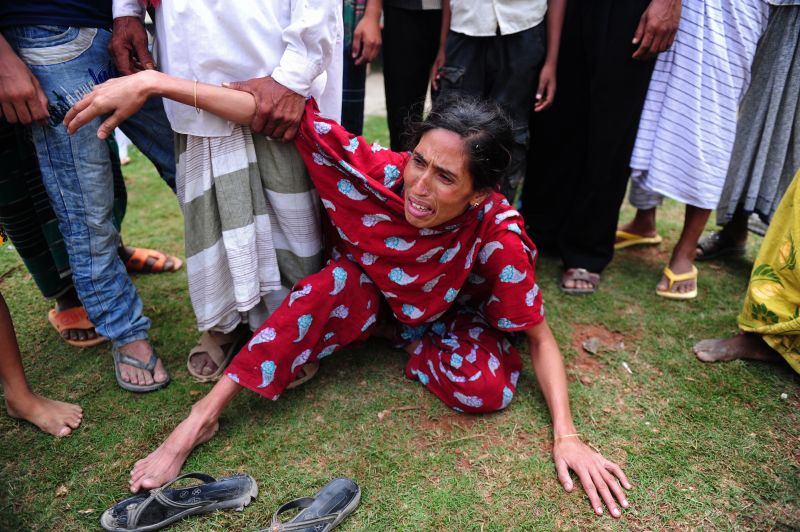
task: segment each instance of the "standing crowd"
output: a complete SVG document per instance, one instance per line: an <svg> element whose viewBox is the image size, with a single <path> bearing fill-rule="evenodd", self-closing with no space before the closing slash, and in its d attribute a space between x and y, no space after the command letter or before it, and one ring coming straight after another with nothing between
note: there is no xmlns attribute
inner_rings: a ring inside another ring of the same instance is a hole
<svg viewBox="0 0 800 532"><path fill-rule="evenodd" d="M539 252L561 256L560 290L574 295L595 293L616 249L662 243L655 216L664 196L686 204L685 225L655 288L657 296L680 300L698 297L698 262L743 254L751 214L769 225L738 320L743 333L731 339L702 341L694 348L700 360L785 359L800 373L800 281L795 244L800 236L800 202L795 208L800 161L800 0L362 0L253 3L117 0L28 0L0 5L0 216L0 227L16 248L44 298L55 300L47 318L67 344L82 348L109 341L117 383L126 391L147 392L164 388L171 378L149 339L150 322L129 273L174 273L185 261L155 250L125 245L119 238L127 199L121 164L130 141L152 162L183 210L188 289L200 336L185 362L195 380L217 383L166 440L131 471L131 491L156 488L178 475L189 452L216 434L220 412L243 387L272 399L313 377L321 359L374 334L388 338L409 354L405 372L453 409L474 414L501 410L512 402L523 362L513 339L524 338L553 422L553 452L559 480L568 491L575 471L596 512L620 516L630 484L620 468L582 442L571 417L563 359L548 326L534 267ZM7 306L0 295L0 378L9 414L63 437L81 424L80 407L37 396L27 384ZM390 140L388 149L362 138L367 67L381 53ZM617 225L626 189L636 213L631 222ZM702 237L713 208L721 229ZM154 39L145 29L146 17L154 22Z"/></svg>

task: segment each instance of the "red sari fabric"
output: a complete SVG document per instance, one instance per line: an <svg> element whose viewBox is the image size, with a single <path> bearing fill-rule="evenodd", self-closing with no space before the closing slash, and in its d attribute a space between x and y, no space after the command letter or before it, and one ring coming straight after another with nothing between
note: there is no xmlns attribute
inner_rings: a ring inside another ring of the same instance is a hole
<svg viewBox="0 0 800 532"><path fill-rule="evenodd" d="M234 358L227 376L267 397L276 398L292 380L304 363L329 355L354 341L367 339L376 324L380 305L384 303L403 326L401 336L405 342L417 342L406 368L407 376L418 380L452 408L471 412L485 412L505 407L513 396L521 365L520 357L504 333L529 329L543 320L544 310L534 272L536 249L523 230L522 219L500 193L492 193L483 203L439 227L419 230L404 219L402 172L410 155L388 150L349 134L339 125L318 115L312 100L307 107L296 143L339 237L334 256L324 270L299 282L282 306L259 329L249 344Z"/></svg>

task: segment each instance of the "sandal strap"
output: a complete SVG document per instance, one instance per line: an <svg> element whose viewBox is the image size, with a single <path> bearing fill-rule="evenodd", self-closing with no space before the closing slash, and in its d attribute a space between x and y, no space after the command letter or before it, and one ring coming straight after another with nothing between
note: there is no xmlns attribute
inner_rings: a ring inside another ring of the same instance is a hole
<svg viewBox="0 0 800 532"><path fill-rule="evenodd" d="M600 281L600 274L590 272L584 268L571 268L566 271L564 276L565 280L580 280L588 282L597 287Z"/></svg>
<svg viewBox="0 0 800 532"><path fill-rule="evenodd" d="M155 367L158 361L158 357L155 350L152 350L150 358L146 363L141 361L122 352L117 349L114 349L119 363L120 363L132 366L141 369L143 369L151 373Z"/></svg>
<svg viewBox="0 0 800 532"><path fill-rule="evenodd" d="M677 274L672 271L668 266L664 268L663 273L668 278L669 284L668 289L671 290L674 284L674 283L692 280L696 280L698 274L698 270L693 264L692 271L681 274Z"/></svg>
<svg viewBox="0 0 800 532"><path fill-rule="evenodd" d="M185 503L173 500L164 495L163 491L175 483L186 478L193 478L201 480L205 483L215 482L217 480L212 476L197 472L190 472L179 476L171 480L160 487L150 490L150 496L144 501L137 505L132 505L127 508L128 514L127 518L128 528L136 527L141 516L145 509L156 500L159 503L164 507L183 510L208 505L214 501L202 501L189 503Z"/></svg>
<svg viewBox="0 0 800 532"><path fill-rule="evenodd" d="M271 532L288 532L305 529L320 524L327 524L336 520L339 516L340 512L333 513L318 517L295 522L281 523L279 515L289 510L297 508L305 509L312 505L316 499L313 497L303 497L287 502L276 510L272 517Z"/></svg>

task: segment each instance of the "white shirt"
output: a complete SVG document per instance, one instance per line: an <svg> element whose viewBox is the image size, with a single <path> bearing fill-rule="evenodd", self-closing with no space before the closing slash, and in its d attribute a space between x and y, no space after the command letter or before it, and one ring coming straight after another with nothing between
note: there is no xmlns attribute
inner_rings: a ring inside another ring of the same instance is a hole
<svg viewBox="0 0 800 532"><path fill-rule="evenodd" d="M508 35L529 29L541 23L545 16L547 9L547 0L450 0L451 12L451 19L450 30L455 32L474 37L495 36L499 27L500 35Z"/></svg>
<svg viewBox="0 0 800 532"><path fill-rule="evenodd" d="M159 69L169 75L214 84L270 76L282 85L305 97L314 96L325 116L338 120L341 112L342 50L343 31L341 15L341 0L272 0L268 1L180 0L164 0L156 10L156 41ZM203 111L197 113L193 107L165 99L165 110L174 131L197 136L229 136L235 124ZM113 17L131 16L144 17L144 10L138 0L113 0Z"/></svg>

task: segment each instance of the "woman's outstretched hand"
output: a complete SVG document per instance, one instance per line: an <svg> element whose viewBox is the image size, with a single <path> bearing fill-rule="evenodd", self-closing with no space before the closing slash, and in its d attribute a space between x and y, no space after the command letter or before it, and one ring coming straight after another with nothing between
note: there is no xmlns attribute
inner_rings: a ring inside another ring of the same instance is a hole
<svg viewBox="0 0 800 532"><path fill-rule="evenodd" d="M575 472L588 496L596 515L602 515L604 503L613 517L618 518L621 514L618 504L625 508L629 506L623 487L631 490L631 485L621 468L615 463L608 460L581 441L578 437L557 438L553 448L553 455L559 480L566 491L571 492L573 488L573 482L570 474L570 470Z"/></svg>
<svg viewBox="0 0 800 532"><path fill-rule="evenodd" d="M153 71L145 71L136 74L119 78L114 78L96 86L67 112L63 122L70 134L99 116L109 115L98 128L97 135L100 139L107 139L119 124L135 113L142 107L149 96L150 77L158 74Z"/></svg>

